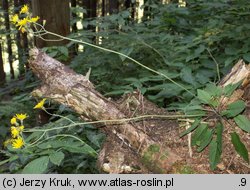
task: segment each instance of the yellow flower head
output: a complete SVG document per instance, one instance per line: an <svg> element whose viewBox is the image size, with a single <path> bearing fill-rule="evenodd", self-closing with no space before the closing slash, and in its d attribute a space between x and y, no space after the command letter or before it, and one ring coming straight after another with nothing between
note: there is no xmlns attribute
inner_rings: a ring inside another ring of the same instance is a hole
<svg viewBox="0 0 250 190"><path fill-rule="evenodd" d="M17 24L18 27L19 25L19 30L22 30L20 29L27 25L28 21L28 19L27 18L23 18L23 19L18 21Z"/></svg>
<svg viewBox="0 0 250 190"><path fill-rule="evenodd" d="M22 125L18 127L19 132L22 132L24 129L24 125Z"/></svg>
<svg viewBox="0 0 250 190"><path fill-rule="evenodd" d="M16 116L15 117L20 120L22 121L28 117L27 114L16 114Z"/></svg>
<svg viewBox="0 0 250 190"><path fill-rule="evenodd" d="M12 125L16 125L17 123L17 121L15 117L13 117L10 121L10 122Z"/></svg>
<svg viewBox="0 0 250 190"><path fill-rule="evenodd" d="M26 29L22 27L21 30L22 33L25 33L26 31Z"/></svg>
<svg viewBox="0 0 250 190"><path fill-rule="evenodd" d="M43 109L44 108L44 104L46 100L46 98L45 98L39 102L33 109Z"/></svg>
<svg viewBox="0 0 250 190"><path fill-rule="evenodd" d="M41 18L38 16L34 17L32 17L29 21L34 23L35 22L36 22Z"/></svg>
<svg viewBox="0 0 250 190"><path fill-rule="evenodd" d="M25 14L29 12L29 7L26 5L24 5L21 9L20 14L23 14L21 13Z"/></svg>
<svg viewBox="0 0 250 190"><path fill-rule="evenodd" d="M11 129L11 134L13 138L15 138L19 136L19 131L16 127L12 126Z"/></svg>
<svg viewBox="0 0 250 190"><path fill-rule="evenodd" d="M13 139L12 142L12 147L16 149L17 149L21 148L24 144L24 142L22 138L20 137L16 138L18 139Z"/></svg>
<svg viewBox="0 0 250 190"><path fill-rule="evenodd" d="M12 22L15 24L19 21L19 18L17 14L16 14L12 16L11 21Z"/></svg>

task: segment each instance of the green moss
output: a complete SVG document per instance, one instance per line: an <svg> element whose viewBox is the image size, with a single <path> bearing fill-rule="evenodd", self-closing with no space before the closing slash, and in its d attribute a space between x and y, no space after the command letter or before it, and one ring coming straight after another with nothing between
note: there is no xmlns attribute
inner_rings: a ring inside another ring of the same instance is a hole
<svg viewBox="0 0 250 190"><path fill-rule="evenodd" d="M142 157L142 163L146 166L153 171L157 172L158 173L163 173L163 171L160 167L156 165L156 159L159 158L160 151L160 147L161 146L153 144L155 145L150 145ZM162 155L160 157L161 160L161 158L166 156L166 154Z"/></svg>

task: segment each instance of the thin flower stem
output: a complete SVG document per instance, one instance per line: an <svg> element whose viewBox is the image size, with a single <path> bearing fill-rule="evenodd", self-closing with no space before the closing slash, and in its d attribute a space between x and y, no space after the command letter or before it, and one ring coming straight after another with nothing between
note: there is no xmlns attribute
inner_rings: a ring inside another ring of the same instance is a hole
<svg viewBox="0 0 250 190"><path fill-rule="evenodd" d="M140 120L142 119L149 118L153 119L158 118L166 118L170 119L185 118L196 117L200 117L204 115L168 115L141 115L143 116L139 116L131 118L116 119L110 120L101 120L97 121L85 122L76 123L65 126L52 128L46 129L29 129L22 131L27 133L30 132L37 132L39 131L46 132L61 129L73 127L81 125L93 124L102 123L121 124L125 122Z"/></svg>
<svg viewBox="0 0 250 190"><path fill-rule="evenodd" d="M104 51L113 53L124 57L132 61L138 65L154 73L164 77L165 78L177 86L184 90L190 94L195 97L196 95L186 88L180 84L176 82L166 75L151 68L144 65L138 61L132 58L131 57L119 52L106 48L89 43L84 41L73 39L66 37L60 35L46 30L43 26L37 23L34 23L43 29L43 33L44 32L47 34L54 35L52 36L58 37L62 39L72 41L78 43L84 44L92 47L100 49ZM42 38L39 34L37 35L36 33L36 36Z"/></svg>

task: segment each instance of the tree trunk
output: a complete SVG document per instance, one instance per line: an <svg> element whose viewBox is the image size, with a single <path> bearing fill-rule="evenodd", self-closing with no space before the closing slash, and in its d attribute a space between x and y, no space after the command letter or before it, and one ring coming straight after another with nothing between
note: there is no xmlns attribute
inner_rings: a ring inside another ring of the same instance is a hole
<svg viewBox="0 0 250 190"><path fill-rule="evenodd" d="M87 18L93 18L97 16L97 0L84 0L82 1L82 5L85 9L86 7L87 13L85 16Z"/></svg>
<svg viewBox="0 0 250 190"><path fill-rule="evenodd" d="M109 0L108 7L109 5L109 10L108 8L109 12L109 15L116 13L118 13L119 9L119 1L117 0Z"/></svg>
<svg viewBox="0 0 250 190"><path fill-rule="evenodd" d="M11 80L12 79L16 78L15 77L15 75L13 65L13 54L11 44L10 27L9 19L9 15L8 11L9 7L8 0L2 0L2 4L4 12L4 21L7 34L6 35L7 45L8 59L10 67Z"/></svg>
<svg viewBox="0 0 250 190"><path fill-rule="evenodd" d="M59 62L49 57L37 49L33 49L31 52L32 57L30 62L30 66L33 71L43 82L43 86L33 91L32 95L41 97L41 96L50 98L60 103L68 106L75 110L84 120L96 121L105 126L103 130L107 135L107 141L102 150L99 157L99 166L101 170L111 173L118 173L127 172L123 170L127 168L128 172L136 172L131 170L135 164L145 171L147 169L156 173L162 173L169 172L174 164L181 160L175 151L166 146L164 139L156 139L157 134L151 135L157 130L152 128L154 124L148 118L147 123L150 126L144 126L145 123L136 121L139 117L133 121L130 121L128 112L126 114L127 103L117 103L107 99L95 90L93 84L84 76L77 74L72 70L68 68ZM165 120L166 128L168 131L171 127L177 127L177 123L173 121ZM152 105L152 104L143 99L144 105ZM125 148L120 146L122 142L126 144ZM158 114L160 109L154 108ZM139 93L137 97L142 97Z"/></svg>
<svg viewBox="0 0 250 190"><path fill-rule="evenodd" d="M63 36L66 36L70 34L70 16L69 1L67 0L33 0L32 3L32 8L33 14L34 16L38 16L40 17L39 21L41 25L44 19L45 21L46 19L46 24L45 26L46 30L50 31ZM35 40L35 45L40 48L44 47L53 46L65 45L68 41L51 41L52 40L59 40L53 36L47 35L43 36L50 41L48 41L47 41L37 38Z"/></svg>
<svg viewBox="0 0 250 190"><path fill-rule="evenodd" d="M6 81L6 76L4 70L4 66L3 63L4 65L2 57L2 53L1 42L0 45L0 86L4 85Z"/></svg>

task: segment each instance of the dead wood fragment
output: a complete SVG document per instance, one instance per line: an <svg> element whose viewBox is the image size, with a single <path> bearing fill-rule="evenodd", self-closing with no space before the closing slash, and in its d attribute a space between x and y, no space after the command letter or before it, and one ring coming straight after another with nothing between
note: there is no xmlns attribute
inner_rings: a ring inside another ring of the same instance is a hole
<svg viewBox="0 0 250 190"><path fill-rule="evenodd" d="M31 69L42 82L42 86L32 92L33 96L46 97L59 103L70 107L78 113L82 117L90 121L109 120L117 120L127 118L127 115L120 109L118 104L104 97L98 92L95 90L93 85L86 77L76 73L59 62L37 49L32 49L30 55L31 55L30 66ZM107 126L103 129L107 136L109 137L115 136L121 139L128 144L132 148L129 148L129 152L134 151L139 155L137 163L141 162L144 166L157 173L165 173L171 170L171 166L182 159L174 151L167 147L163 143L153 139L153 138L143 131L141 127L135 122L114 121L112 122L104 121L103 124ZM112 165L110 172L115 173L120 173L122 168L129 166L129 164L124 161L125 156L122 150L112 154L112 148L109 153L107 150L101 152L101 154L110 155L116 155L117 159L109 159L109 166ZM107 166L105 162L101 163L99 160L99 164L103 168ZM171 124L176 126L176 122ZM98 159L103 161L106 159Z"/></svg>

